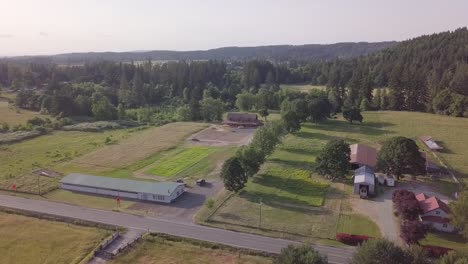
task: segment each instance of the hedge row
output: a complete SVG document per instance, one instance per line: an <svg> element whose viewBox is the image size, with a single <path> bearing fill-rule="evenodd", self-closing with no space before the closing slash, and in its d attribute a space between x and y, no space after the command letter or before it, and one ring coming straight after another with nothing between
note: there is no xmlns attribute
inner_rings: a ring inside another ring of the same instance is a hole
<svg viewBox="0 0 468 264"><path fill-rule="evenodd" d="M356 235L343 233L340 233L336 234L336 240L337 240L345 244L356 246L368 240L373 238L373 237L362 235Z"/></svg>

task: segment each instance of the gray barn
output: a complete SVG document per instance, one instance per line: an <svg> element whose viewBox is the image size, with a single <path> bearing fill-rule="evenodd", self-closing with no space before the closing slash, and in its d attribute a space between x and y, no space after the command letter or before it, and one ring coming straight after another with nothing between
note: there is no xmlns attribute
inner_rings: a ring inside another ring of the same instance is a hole
<svg viewBox="0 0 468 264"><path fill-rule="evenodd" d="M375 176L374 172L370 167L366 166L363 166L355 170L354 181L354 194L358 194L361 198L365 198L371 195L375 195Z"/></svg>
<svg viewBox="0 0 468 264"><path fill-rule="evenodd" d="M147 201L153 201L166 203L170 203L182 194L184 193L184 183L168 182L159 182L141 181L121 179L72 173L68 175L61 180L61 188L68 190L94 194L142 200Z"/></svg>

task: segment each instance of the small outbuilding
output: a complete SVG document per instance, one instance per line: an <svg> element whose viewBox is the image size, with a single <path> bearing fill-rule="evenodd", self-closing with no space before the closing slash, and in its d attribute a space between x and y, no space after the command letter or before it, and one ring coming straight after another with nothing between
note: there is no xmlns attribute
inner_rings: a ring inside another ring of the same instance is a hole
<svg viewBox="0 0 468 264"><path fill-rule="evenodd" d="M353 144L349 146L351 151L350 156L350 162L352 165L353 169L356 169L362 166L367 166L371 168L375 168L377 161L377 150L371 147L364 144Z"/></svg>
<svg viewBox="0 0 468 264"><path fill-rule="evenodd" d="M365 166L363 166L355 170L354 181L354 194L360 195L361 198L366 198L370 196L375 194L375 174L371 167Z"/></svg>
<svg viewBox="0 0 468 264"><path fill-rule="evenodd" d="M436 151L444 149L438 143L430 136L421 136L420 139L431 151Z"/></svg>
<svg viewBox="0 0 468 264"><path fill-rule="evenodd" d="M263 126L263 121L259 120L257 114L251 113L230 112L227 114L227 118L223 122L224 125L228 125L232 127L254 127Z"/></svg>
<svg viewBox="0 0 468 264"><path fill-rule="evenodd" d="M99 195L103 195L126 198L148 201L152 201L166 203L171 203L178 197L184 193L184 184L175 182L158 182L140 181L88 175L73 173L68 175L61 180L61 188L67 190L87 193Z"/></svg>

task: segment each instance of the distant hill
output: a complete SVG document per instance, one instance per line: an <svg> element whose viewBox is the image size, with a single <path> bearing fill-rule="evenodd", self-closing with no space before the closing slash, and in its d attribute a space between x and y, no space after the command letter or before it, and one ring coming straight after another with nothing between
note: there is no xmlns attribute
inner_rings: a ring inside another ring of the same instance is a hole
<svg viewBox="0 0 468 264"><path fill-rule="evenodd" d="M185 51L156 50L152 51L110 52L71 53L48 56L30 56L14 57L10 59L21 61L48 61L60 64L77 64L104 60L108 61L125 62L131 61L152 60L225 60L229 61L238 60L264 59L276 61L288 61L293 60L306 61L315 61L330 60L336 58L346 58L366 55L395 45L398 42L390 41L388 42L377 42L373 43L363 42L352 43L352 42L328 44L288 45L262 46L254 47L226 47L207 50Z"/></svg>

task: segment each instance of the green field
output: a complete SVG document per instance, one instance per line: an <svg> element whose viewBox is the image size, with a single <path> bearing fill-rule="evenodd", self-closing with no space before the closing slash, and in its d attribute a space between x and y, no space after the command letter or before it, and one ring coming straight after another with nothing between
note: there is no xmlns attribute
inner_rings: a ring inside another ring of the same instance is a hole
<svg viewBox="0 0 468 264"><path fill-rule="evenodd" d="M265 264L272 263L272 259L266 257L250 255L242 253L236 250L218 249L213 249L207 246L192 244L188 242L179 242L171 241L160 238L147 237L137 248L121 255L111 262L111 264L145 264L149 263L154 264L196 264L200 263L213 264L223 263L226 264Z"/></svg>
<svg viewBox="0 0 468 264"><path fill-rule="evenodd" d="M44 220L12 214L0 213L0 247L1 263L24 263L33 264L78 263L111 233L107 231L93 228L72 225L65 223Z"/></svg>
<svg viewBox="0 0 468 264"><path fill-rule="evenodd" d="M217 148L207 147L200 147L195 147L184 148L174 154L164 158L158 161L156 165L147 171L148 173L159 176L170 177L177 175L182 172L192 167L215 152Z"/></svg>
<svg viewBox="0 0 468 264"><path fill-rule="evenodd" d="M308 92L315 89L321 90L325 90L326 88L326 86L320 85L300 84L282 84L279 86L283 89L297 91L304 92Z"/></svg>
<svg viewBox="0 0 468 264"><path fill-rule="evenodd" d="M349 214L343 214L340 216L338 230L337 232L342 233L352 234L359 235L367 235L376 238L380 238L381 234L379 229L377 225L373 221L366 217L361 215Z"/></svg>

